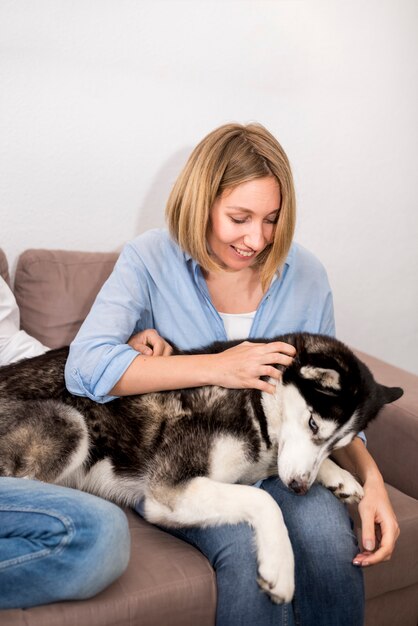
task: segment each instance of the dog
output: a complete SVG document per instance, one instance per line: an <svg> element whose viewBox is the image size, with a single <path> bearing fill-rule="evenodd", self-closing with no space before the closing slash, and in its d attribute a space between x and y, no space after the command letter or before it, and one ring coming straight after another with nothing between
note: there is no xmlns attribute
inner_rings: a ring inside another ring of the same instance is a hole
<svg viewBox="0 0 418 626"><path fill-rule="evenodd" d="M35 479L81 489L124 505L133 505L143 498L145 519L167 527L249 523L254 531L257 550L259 586L277 603L291 601L294 591L294 558L287 530L279 507L267 492L253 487L257 480L277 474L285 485L299 495L305 494L316 479L345 502L356 502L362 498L362 488L355 478L328 458L335 449L345 446L374 419L383 405L399 398L403 392L401 388L389 388L377 383L368 369L344 344L330 337L305 333L295 333L271 339L293 344L297 354L291 365L283 369L280 381L268 379L275 387L274 395L252 389L233 389L209 386L123 397L104 404L96 403L87 398L74 396L65 389L64 370L69 348L52 350L42 355L0 368L0 475ZM214 343L206 349L182 352L188 354L220 352L240 342Z"/></svg>

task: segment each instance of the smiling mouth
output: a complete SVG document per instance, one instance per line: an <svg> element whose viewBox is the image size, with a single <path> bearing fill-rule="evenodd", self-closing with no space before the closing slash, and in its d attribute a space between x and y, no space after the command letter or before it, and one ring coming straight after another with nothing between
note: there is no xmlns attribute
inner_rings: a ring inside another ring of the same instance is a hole
<svg viewBox="0 0 418 626"><path fill-rule="evenodd" d="M233 249L240 257L245 258L249 258L255 255L255 251L251 250L250 251L244 250L241 249L234 246L231 246Z"/></svg>

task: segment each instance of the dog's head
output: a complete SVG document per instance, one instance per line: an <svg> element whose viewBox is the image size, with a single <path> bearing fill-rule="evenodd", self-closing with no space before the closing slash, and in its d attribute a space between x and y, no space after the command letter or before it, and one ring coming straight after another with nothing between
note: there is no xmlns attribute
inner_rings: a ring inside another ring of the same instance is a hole
<svg viewBox="0 0 418 626"><path fill-rule="evenodd" d="M344 344L330 337L302 333L287 337L287 341L296 347L297 355L292 365L283 372L281 392L283 405L282 419L278 437L279 454L278 459L278 472L282 481L297 493L305 493L315 480L321 463L335 449L345 446L376 417L383 405L402 397L403 390L396 387L390 388L376 382L368 368Z"/></svg>

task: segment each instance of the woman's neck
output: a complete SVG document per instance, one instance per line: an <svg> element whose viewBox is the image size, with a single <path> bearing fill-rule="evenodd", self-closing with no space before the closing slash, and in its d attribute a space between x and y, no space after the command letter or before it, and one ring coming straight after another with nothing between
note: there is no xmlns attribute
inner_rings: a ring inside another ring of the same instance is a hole
<svg viewBox="0 0 418 626"><path fill-rule="evenodd" d="M259 270L249 268L242 271L232 272L221 270L217 272L203 272L211 299L213 304L218 311L225 313L245 313L252 312L256 310L263 296Z"/></svg>

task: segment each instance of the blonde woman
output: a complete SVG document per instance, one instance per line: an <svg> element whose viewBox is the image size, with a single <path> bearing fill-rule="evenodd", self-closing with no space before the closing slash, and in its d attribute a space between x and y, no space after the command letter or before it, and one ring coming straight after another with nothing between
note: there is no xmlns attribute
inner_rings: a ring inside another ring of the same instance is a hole
<svg viewBox="0 0 418 626"><path fill-rule="evenodd" d="M168 231L156 230L143 234L125 247L114 269L72 345L65 375L69 391L104 403L118 396L202 385L219 385L230 388L255 388L271 392L274 388L260 376L280 377L274 364L289 365L294 355L294 347L278 342L263 344L244 342L219 354L170 356L171 350L164 337L186 351L218 340L261 337L268 338L295 330L335 334L332 297L325 270L313 255L292 241L295 222L295 196L290 166L282 147L268 131L260 125L227 124L213 131L197 145L173 188L167 206ZM296 562L296 593L292 605L275 605L258 588L251 529L245 525L210 528L176 529L173 533L196 546L205 554L216 571L218 591L217 626L286 624L355 626L362 624L364 600L361 567L389 558L399 531L379 471L359 437L337 456L340 462L361 477L366 492L360 507L363 526L363 553L358 550L345 507L327 490L316 484L304 498L289 492L276 477L264 480L259 487L268 491L281 507L293 545ZM380 524L383 539L376 546L374 523Z"/></svg>

